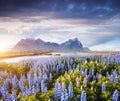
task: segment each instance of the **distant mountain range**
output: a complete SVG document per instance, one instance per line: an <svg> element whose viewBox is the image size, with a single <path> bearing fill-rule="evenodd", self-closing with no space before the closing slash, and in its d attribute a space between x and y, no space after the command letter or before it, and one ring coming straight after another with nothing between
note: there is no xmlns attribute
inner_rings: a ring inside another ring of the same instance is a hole
<svg viewBox="0 0 120 101"><path fill-rule="evenodd" d="M73 39L69 39L69 40L61 44L56 43L52 42L46 42L40 39L35 39L37 40L26 38L28 39L22 39L11 49L17 51L17 50L20 51L29 51L44 50L57 50L72 51L88 51L90 50L86 47L83 47L83 45L77 38Z"/></svg>

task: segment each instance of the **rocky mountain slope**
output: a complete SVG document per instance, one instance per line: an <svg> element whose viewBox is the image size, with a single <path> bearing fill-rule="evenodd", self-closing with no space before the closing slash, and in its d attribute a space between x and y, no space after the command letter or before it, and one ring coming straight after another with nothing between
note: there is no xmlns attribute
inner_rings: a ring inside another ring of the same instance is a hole
<svg viewBox="0 0 120 101"><path fill-rule="evenodd" d="M88 51L90 50L86 47L83 47L83 45L77 38L73 39L69 39L69 40L61 44L50 42L46 42L40 39L35 39L37 40L26 38L28 39L23 39L18 42L13 48L12 50L27 51L42 50L62 50L77 51L79 50L84 51Z"/></svg>

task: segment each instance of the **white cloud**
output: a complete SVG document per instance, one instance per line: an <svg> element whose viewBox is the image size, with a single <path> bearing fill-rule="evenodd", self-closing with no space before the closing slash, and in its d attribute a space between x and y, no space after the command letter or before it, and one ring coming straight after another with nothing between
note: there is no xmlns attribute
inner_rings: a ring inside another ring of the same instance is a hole
<svg viewBox="0 0 120 101"><path fill-rule="evenodd" d="M18 26L16 21L16 24L15 22L7 23L7 27L3 26L2 25L1 29L9 30L7 32L3 32L10 35L12 35L11 34L16 36L19 38L18 40L21 38L40 38L46 41L57 42L61 43L71 38L71 39L76 37L86 46L93 47L90 49L97 49L99 48L95 45L99 45L99 47L104 47L104 43L108 42L116 38L120 39L120 33L119 35L120 30L120 26L118 22L120 22L118 17L117 21L111 19L105 22L106 23L92 24L88 24L89 21L86 21L83 19L79 21L80 20L72 20L72 19L65 21L67 20L62 20L58 19L54 20L53 19L38 21L40 22L24 23L18 23ZM0 30L1 33L3 31L1 30ZM108 44L106 45L108 45L107 47L110 45ZM109 47L109 49L111 48L113 47ZM6 40L8 40L7 37ZM10 38L9 40L11 40ZM111 22L112 21L114 22ZM10 26L11 25L13 26Z"/></svg>

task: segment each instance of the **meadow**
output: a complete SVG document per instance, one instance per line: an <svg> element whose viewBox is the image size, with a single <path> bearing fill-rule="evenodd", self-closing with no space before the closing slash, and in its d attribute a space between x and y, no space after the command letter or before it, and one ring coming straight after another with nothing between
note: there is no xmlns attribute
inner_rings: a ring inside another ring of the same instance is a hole
<svg viewBox="0 0 120 101"><path fill-rule="evenodd" d="M96 54L88 56L64 56L52 58L42 59L36 59L24 61L17 63L0 63L0 97L1 101L54 101L119 101L120 99L120 55L119 53L109 54L97 54L96 52Z"/></svg>

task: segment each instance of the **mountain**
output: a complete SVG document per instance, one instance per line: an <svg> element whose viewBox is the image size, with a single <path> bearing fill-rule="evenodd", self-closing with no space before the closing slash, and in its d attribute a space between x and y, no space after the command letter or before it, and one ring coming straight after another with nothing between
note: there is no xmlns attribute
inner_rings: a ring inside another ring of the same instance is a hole
<svg viewBox="0 0 120 101"><path fill-rule="evenodd" d="M86 47L83 47L82 43L76 38L74 39L70 39L67 41L61 44L49 42L46 42L40 39L35 39L37 40L26 38L28 39L23 39L18 42L12 49L13 50L23 51L27 51L42 50L63 50L76 51L80 50L81 51L88 51L90 50Z"/></svg>
<svg viewBox="0 0 120 101"><path fill-rule="evenodd" d="M76 37L75 39L71 40L73 39L70 39L64 43L61 44L61 47L63 47L63 49L72 50L83 50L84 49L82 44Z"/></svg>

